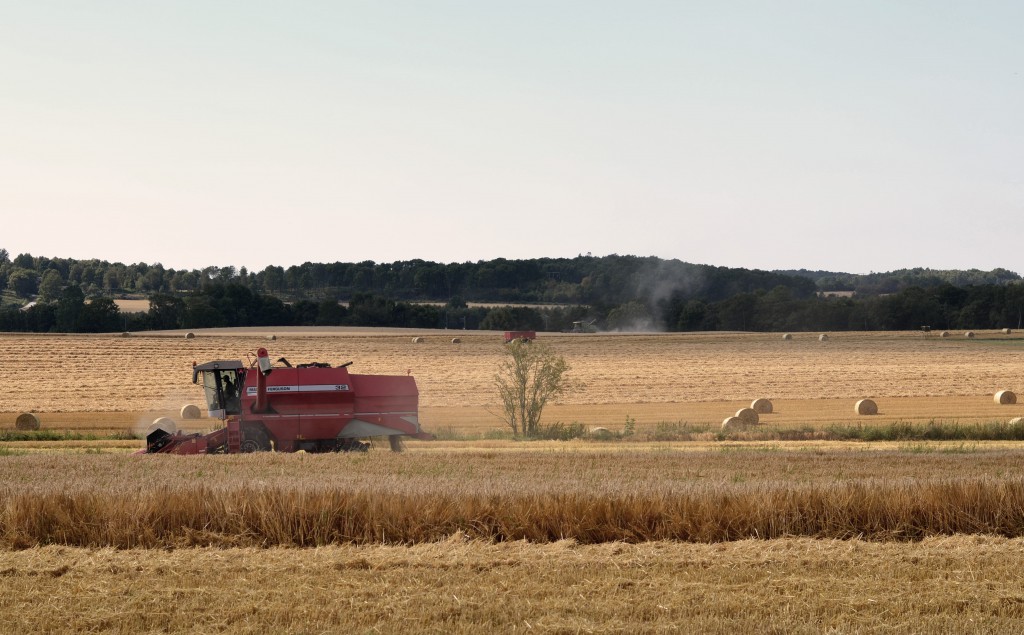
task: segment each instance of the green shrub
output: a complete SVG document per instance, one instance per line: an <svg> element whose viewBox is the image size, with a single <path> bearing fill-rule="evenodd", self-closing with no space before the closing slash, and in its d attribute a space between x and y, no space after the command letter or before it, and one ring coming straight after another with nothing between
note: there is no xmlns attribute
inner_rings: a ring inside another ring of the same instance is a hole
<svg viewBox="0 0 1024 635"><path fill-rule="evenodd" d="M653 432L648 433L648 440L655 441L689 441L694 440L694 436L698 434L705 434L711 431L711 426L707 424L692 424L681 422L659 422L656 426Z"/></svg>
<svg viewBox="0 0 1024 635"><path fill-rule="evenodd" d="M535 434L531 438L542 440L558 440L563 441L581 438L586 435L586 428L582 423L576 422L569 424L565 424L557 422L548 426L539 426Z"/></svg>

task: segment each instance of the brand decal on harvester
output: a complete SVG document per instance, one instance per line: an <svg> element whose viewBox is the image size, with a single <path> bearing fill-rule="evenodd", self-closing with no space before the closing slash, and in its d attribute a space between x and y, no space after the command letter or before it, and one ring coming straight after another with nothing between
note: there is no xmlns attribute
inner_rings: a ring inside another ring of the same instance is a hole
<svg viewBox="0 0 1024 635"><path fill-rule="evenodd" d="M351 391L350 385L344 384L334 384L332 385L288 385L266 386L267 393L329 392L346 391ZM246 396L254 396L257 394L257 388L251 386L246 388Z"/></svg>

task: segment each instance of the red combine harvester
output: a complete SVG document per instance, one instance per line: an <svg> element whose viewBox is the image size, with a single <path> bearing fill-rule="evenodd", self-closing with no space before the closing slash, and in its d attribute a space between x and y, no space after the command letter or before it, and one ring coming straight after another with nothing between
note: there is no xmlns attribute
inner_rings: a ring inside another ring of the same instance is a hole
<svg viewBox="0 0 1024 635"><path fill-rule="evenodd" d="M204 435L197 433L188 434L157 429L148 434L145 453L197 454L269 451L292 452L301 450L311 452L363 451L370 447L360 439L387 436L392 450L401 450L401 437L432 438L421 431L418 421L418 391L413 376L351 375L346 367L352 362L336 367L323 363L303 364L293 367L284 358L277 360L284 365L273 368L265 348L259 348L254 361L246 367L241 361L221 360L193 366L193 384L202 381L210 416L224 421L224 427Z"/></svg>
<svg viewBox="0 0 1024 635"><path fill-rule="evenodd" d="M504 340L505 344L516 341L528 342L536 339L536 331L504 331Z"/></svg>

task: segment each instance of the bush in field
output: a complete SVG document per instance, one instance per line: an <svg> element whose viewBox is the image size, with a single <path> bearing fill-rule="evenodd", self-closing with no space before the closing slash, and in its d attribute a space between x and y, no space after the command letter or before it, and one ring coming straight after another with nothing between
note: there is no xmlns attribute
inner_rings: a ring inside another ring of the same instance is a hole
<svg viewBox="0 0 1024 635"><path fill-rule="evenodd" d="M539 425L543 409L548 402L562 394L574 390L574 386L566 376L569 366L565 359L543 342L522 342L516 341L505 345L505 354L494 377L501 401L501 416L516 437L538 437L540 432Z"/></svg>
<svg viewBox="0 0 1024 635"><path fill-rule="evenodd" d="M567 441L584 437L587 433L586 427L582 423L576 422L569 424L557 422L549 426L540 426L537 432L534 436L539 439L548 440Z"/></svg>

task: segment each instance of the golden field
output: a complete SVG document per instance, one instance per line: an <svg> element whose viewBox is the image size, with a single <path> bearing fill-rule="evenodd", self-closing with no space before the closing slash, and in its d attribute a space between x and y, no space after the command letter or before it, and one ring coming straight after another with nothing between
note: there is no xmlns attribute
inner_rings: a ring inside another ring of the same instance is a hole
<svg viewBox="0 0 1024 635"><path fill-rule="evenodd" d="M694 441L596 442L459 441L408 442L408 451L348 455L130 456L137 440L0 442L0 605L7 610L0 632L558 632L1017 632L1024 622L1024 589L1017 565L1024 550L1023 444L1013 441L945 442L721 441L707 434ZM991 395L1001 389L1024 394L1020 371L1024 339L991 331L972 340L917 333L839 333L822 343L815 334L675 334L540 335L564 355L584 388L549 408L545 420L621 429L629 417L641 433L665 424L715 425L756 397L771 397L776 411L761 418L767 428L819 428L833 424L948 421L972 425L1024 416L1024 404L996 405ZM12 429L18 412L38 412L44 428L98 433L136 430L202 397L191 381L191 362L240 357L261 346L292 361L354 361L353 372L411 374L418 380L423 427L470 435L500 429L491 379L501 352L500 333L340 329L225 329L141 335L51 336L0 334L0 429ZM879 403L878 416L857 417L852 403L867 396Z"/></svg>
<svg viewBox="0 0 1024 635"><path fill-rule="evenodd" d="M152 633L177 632L202 633L670 633L1015 633L1024 628L1024 584L1018 571L1024 548L1022 539L967 536L932 538L914 544L800 539L750 540L709 545L678 543L576 545L571 540L545 544L468 542L456 536L444 542L409 546L332 546L308 550L235 548L223 549L123 550L52 547L7 553L0 565L0 610L5 614L0 631L12 633Z"/></svg>
<svg viewBox="0 0 1024 635"><path fill-rule="evenodd" d="M486 450L325 455L275 454L200 457L36 454L5 457L0 463L0 548L24 548L52 544L89 547L164 548L202 546L313 547L334 544L414 544L439 541L457 533L485 541L549 542L569 538L585 544L661 540L710 542L794 536L914 541L928 536L973 533L1024 536L1024 478L1018 474L1019 451L959 445L944 449L940 446L878 450L789 450L739 446L693 451L621 449L617 452L567 451L555 448L498 452Z"/></svg>
<svg viewBox="0 0 1024 635"><path fill-rule="evenodd" d="M1018 570L1024 551L1024 486L1019 449L945 444L817 449L731 444L715 449L563 449L555 443L529 450L493 451L486 448L350 455L131 456L110 454L0 456L0 606L6 609L0 632L138 632L301 633L364 632L604 632L815 633L1017 632L1024 624L1024 586Z"/></svg>
<svg viewBox="0 0 1024 635"><path fill-rule="evenodd" d="M542 334L572 365L572 375L586 387L549 408L546 421L620 427L628 415L642 428L661 422L718 423L758 396L773 399L776 411L764 423L790 426L866 420L853 414L854 401L868 396L878 402L880 412L871 422L947 420L966 422L1004 420L1024 414L1024 404L998 406L991 398L997 390L1011 390L1024 396L1024 338L985 331L972 341L955 334L949 338L913 333L838 333L825 343L809 332L784 342L779 334ZM0 335L0 348L6 361L0 369L0 428L11 427L18 412L39 412L45 428L117 430L145 427L156 416L175 415L184 403L201 403L201 391L191 384L191 363L218 359L244 359L245 354L265 345L274 359L284 356L292 361L353 362L353 373L414 374L419 387L422 422L426 428L482 431L500 427L492 378L501 352L500 333L484 332L300 328L292 329L222 329L196 332L196 338L186 341L183 332L118 336ZM412 344L415 335L424 337L424 343Z"/></svg>

